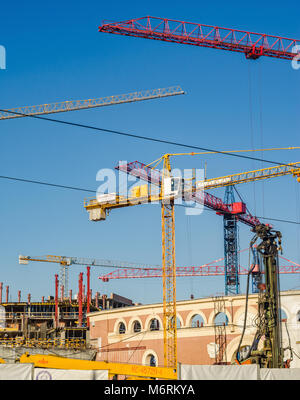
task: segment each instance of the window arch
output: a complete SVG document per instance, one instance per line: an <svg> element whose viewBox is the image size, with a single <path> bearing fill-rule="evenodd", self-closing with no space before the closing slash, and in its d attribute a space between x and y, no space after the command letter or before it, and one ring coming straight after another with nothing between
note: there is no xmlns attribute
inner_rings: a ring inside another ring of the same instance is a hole
<svg viewBox="0 0 300 400"><path fill-rule="evenodd" d="M133 323L133 332L136 333L141 332L141 323L137 320L136 319Z"/></svg>
<svg viewBox="0 0 300 400"><path fill-rule="evenodd" d="M299 310L296 315L296 319L299 324L300 322L300 310Z"/></svg>
<svg viewBox="0 0 300 400"><path fill-rule="evenodd" d="M152 354L148 354L145 361L146 363L146 365L156 367L157 365L157 361L155 355L151 353Z"/></svg>
<svg viewBox="0 0 300 400"><path fill-rule="evenodd" d="M160 329L160 325L158 319L154 318L152 319L151 319L149 327L150 329L150 331L155 331Z"/></svg>
<svg viewBox="0 0 300 400"><path fill-rule="evenodd" d="M125 334L126 332L126 328L124 323L122 322L120 322L118 326L118 333L121 334Z"/></svg>
<svg viewBox="0 0 300 400"><path fill-rule="evenodd" d="M203 326L204 325L204 321L203 317L199 314L196 314L191 318L190 327L194 328L198 328Z"/></svg>
<svg viewBox="0 0 300 400"><path fill-rule="evenodd" d="M228 318L226 314L222 312L221 312L217 314L214 319L214 325L219 326L223 325L227 326L228 324Z"/></svg>

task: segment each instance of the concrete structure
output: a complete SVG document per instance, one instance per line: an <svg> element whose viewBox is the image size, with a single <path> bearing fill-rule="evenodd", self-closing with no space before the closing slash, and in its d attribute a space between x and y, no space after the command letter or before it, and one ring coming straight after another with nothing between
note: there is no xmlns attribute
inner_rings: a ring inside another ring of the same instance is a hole
<svg viewBox="0 0 300 400"><path fill-rule="evenodd" d="M204 298L181 301L177 301L177 312L178 362L185 364L214 364L222 352L221 362L226 363L231 363L238 345L244 321L245 295L223 297L224 313L218 311L223 298ZM88 314L90 318L90 344L97 352L96 360L105 361L126 362L151 365L163 365L163 311L162 304L151 304L100 311ZM284 347L288 345L289 337L293 349L300 357L300 291L281 292L281 308L283 340ZM257 294L250 294L249 299L247 325L243 345L251 344L256 328L255 324L257 304ZM300 367L300 359L295 355L290 367ZM288 351L285 358L289 358ZM219 346L224 343L223 349ZM287 335L286 325L288 329Z"/></svg>

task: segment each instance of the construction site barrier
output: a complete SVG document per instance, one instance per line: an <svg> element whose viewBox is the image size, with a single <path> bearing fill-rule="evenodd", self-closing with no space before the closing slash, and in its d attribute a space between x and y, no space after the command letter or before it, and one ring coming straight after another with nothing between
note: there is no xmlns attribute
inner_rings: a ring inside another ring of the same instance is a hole
<svg viewBox="0 0 300 400"><path fill-rule="evenodd" d="M8 380L78 380L108 380L108 370L101 370L97 371L89 370L67 370L51 369L35 368L32 364L28 364L0 364L0 381L3 380L7 381Z"/></svg>
<svg viewBox="0 0 300 400"><path fill-rule="evenodd" d="M300 380L300 368L283 368L279 369L275 368L270 369L268 368L261 368L257 365L187 365L179 364L178 375L179 380L246 380Z"/></svg>

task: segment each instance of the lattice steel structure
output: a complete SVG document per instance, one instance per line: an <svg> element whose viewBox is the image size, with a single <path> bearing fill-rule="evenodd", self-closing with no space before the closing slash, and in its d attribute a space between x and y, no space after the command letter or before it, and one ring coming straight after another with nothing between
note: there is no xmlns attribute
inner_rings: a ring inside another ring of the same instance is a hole
<svg viewBox="0 0 300 400"><path fill-rule="evenodd" d="M75 100L52 103L39 105L19 107L5 110L0 112L0 120L4 120L29 116L49 114L71 111L78 110L95 108L100 107L147 100L156 99L179 95L185 94L185 93L180 86L172 86L172 87L153 89L133 92L126 94L114 95L91 99Z"/></svg>
<svg viewBox="0 0 300 400"><path fill-rule="evenodd" d="M214 322L215 338L215 364L220 365L227 363L227 354L226 350L227 346L226 325L227 324L223 323L217 324L215 320L220 313L224 313L226 316L225 302L224 298L217 295L214 299L214 314L215 318Z"/></svg>
<svg viewBox="0 0 300 400"><path fill-rule="evenodd" d="M232 294L239 294L239 271L238 248L238 233L237 220L235 215L229 214L224 214L223 220L224 232L224 255L225 277L225 295ZM234 193L233 190L233 186L226 186L225 193L224 204L231 204L235 203Z"/></svg>
<svg viewBox="0 0 300 400"><path fill-rule="evenodd" d="M149 16L118 22L103 21L98 31L115 34L157 40L181 44L185 44L243 53L247 59L256 59L262 56L290 60L294 58L299 51L300 40L292 39L280 36L270 35L241 30L175 20Z"/></svg>

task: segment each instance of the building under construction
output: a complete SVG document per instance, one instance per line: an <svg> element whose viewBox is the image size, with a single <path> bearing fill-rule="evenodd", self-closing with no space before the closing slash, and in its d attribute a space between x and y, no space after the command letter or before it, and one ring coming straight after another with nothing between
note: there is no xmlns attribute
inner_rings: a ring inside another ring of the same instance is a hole
<svg viewBox="0 0 300 400"><path fill-rule="evenodd" d="M0 286L0 346L17 347L22 346L32 348L76 348L84 349L89 347L89 321L87 318L87 313L115 308L133 306L132 301L116 294L112 293L108 296L103 294L96 293L94 297L88 299L87 295L82 292L82 299L79 292L74 298L70 289L69 298L50 296L45 300L44 296L40 302L30 300L32 295L28 294L27 301L21 301L21 291L18 292L18 301L13 302L9 300L9 286L6 286L6 297L4 302L2 302L2 292L3 284L1 281Z"/></svg>

